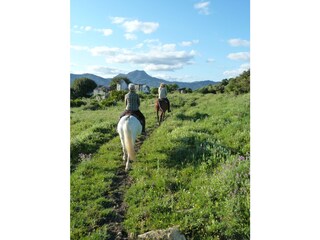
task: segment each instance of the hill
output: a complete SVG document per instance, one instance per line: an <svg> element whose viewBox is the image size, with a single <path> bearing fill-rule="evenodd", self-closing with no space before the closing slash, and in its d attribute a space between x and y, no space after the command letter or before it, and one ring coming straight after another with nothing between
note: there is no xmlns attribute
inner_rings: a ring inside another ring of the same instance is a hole
<svg viewBox="0 0 320 240"><path fill-rule="evenodd" d="M88 73L82 74L72 74L71 72L70 77L70 85L72 84L75 79L80 78L84 78L82 77L88 78L96 82L97 85L108 86L110 84L111 80L111 78L105 78L92 74Z"/></svg>
<svg viewBox="0 0 320 240"><path fill-rule="evenodd" d="M150 76L144 71L137 70L130 72L127 74L120 74L116 76L124 76L128 78L131 82L139 84L145 84L151 87L159 87L160 83L172 84L176 84L181 88L192 88L190 89L195 90L197 89L208 85L210 84L212 85L220 83L209 80L199 81L189 82L169 81L162 79ZM76 78L85 77L89 78L95 81L98 85L102 85L107 86L111 83L111 78L104 78L91 74L85 73L87 74L70 74L70 83L72 83Z"/></svg>

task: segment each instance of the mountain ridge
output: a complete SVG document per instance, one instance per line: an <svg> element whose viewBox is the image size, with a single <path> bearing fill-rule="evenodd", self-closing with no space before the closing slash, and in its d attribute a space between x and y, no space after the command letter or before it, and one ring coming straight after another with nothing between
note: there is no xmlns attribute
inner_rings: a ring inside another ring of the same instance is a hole
<svg viewBox="0 0 320 240"><path fill-rule="evenodd" d="M160 83L171 84L176 84L181 88L189 88L193 90L212 84L217 84L220 82L216 82L211 80L207 80L188 82L170 81L154 77L151 76L144 71L142 70L135 70L126 74L119 74L115 76L125 76L132 82L138 84L145 84L149 86L150 87L159 87ZM94 81L99 85L105 86L109 86L110 82L111 82L112 78L105 78L98 76L94 74L87 73L81 74L76 74L70 73L70 84L72 84L75 79L83 77L86 77Z"/></svg>

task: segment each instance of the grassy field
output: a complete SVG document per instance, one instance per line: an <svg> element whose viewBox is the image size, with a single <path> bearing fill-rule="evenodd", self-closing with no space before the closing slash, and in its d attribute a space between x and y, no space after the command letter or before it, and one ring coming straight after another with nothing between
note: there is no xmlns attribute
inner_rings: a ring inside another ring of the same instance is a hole
<svg viewBox="0 0 320 240"><path fill-rule="evenodd" d="M113 239L114 221L121 222L124 231L132 237L147 231L177 226L187 239L250 239L250 231L250 98L249 94L235 96L191 93L193 94L175 94L169 95L172 105L172 111L161 126L157 127L153 97L142 99L141 110L146 117L148 137L143 141L137 154L137 161L132 163L132 169L129 173L130 184L117 185L119 173L124 170L120 141L115 130L118 117L124 107L122 102L105 110L90 111L79 108L71 108L71 239ZM116 206L119 205L119 198L114 197L119 190L121 187L123 203L126 207L121 220Z"/></svg>

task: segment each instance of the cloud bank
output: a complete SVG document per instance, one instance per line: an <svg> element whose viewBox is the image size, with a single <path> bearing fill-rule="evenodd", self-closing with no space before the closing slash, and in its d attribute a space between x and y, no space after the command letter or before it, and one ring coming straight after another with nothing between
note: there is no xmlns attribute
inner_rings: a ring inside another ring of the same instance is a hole
<svg viewBox="0 0 320 240"><path fill-rule="evenodd" d="M189 51L181 50L176 50L176 44L162 44L157 40L145 40L143 44L139 44L139 47L135 47L131 49L114 47L103 46L99 46L91 48L83 46L71 46L72 49L82 51L86 51L90 52L92 56L104 56L106 63L112 64L117 63L123 64L127 63L140 65L144 70L153 71L172 71L183 68L184 66L189 65L195 63L191 60L193 60L197 53L193 50Z"/></svg>

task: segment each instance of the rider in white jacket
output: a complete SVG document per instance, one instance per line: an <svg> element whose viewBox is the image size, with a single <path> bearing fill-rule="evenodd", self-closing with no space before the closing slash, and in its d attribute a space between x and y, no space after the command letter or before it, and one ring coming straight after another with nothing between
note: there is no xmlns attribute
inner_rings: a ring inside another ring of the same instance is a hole
<svg viewBox="0 0 320 240"><path fill-rule="evenodd" d="M159 89L158 87L158 92L159 96L158 97L159 99L167 101L168 105L168 112L171 112L170 107L170 103L167 97L167 89L165 84L163 83L161 83Z"/></svg>

